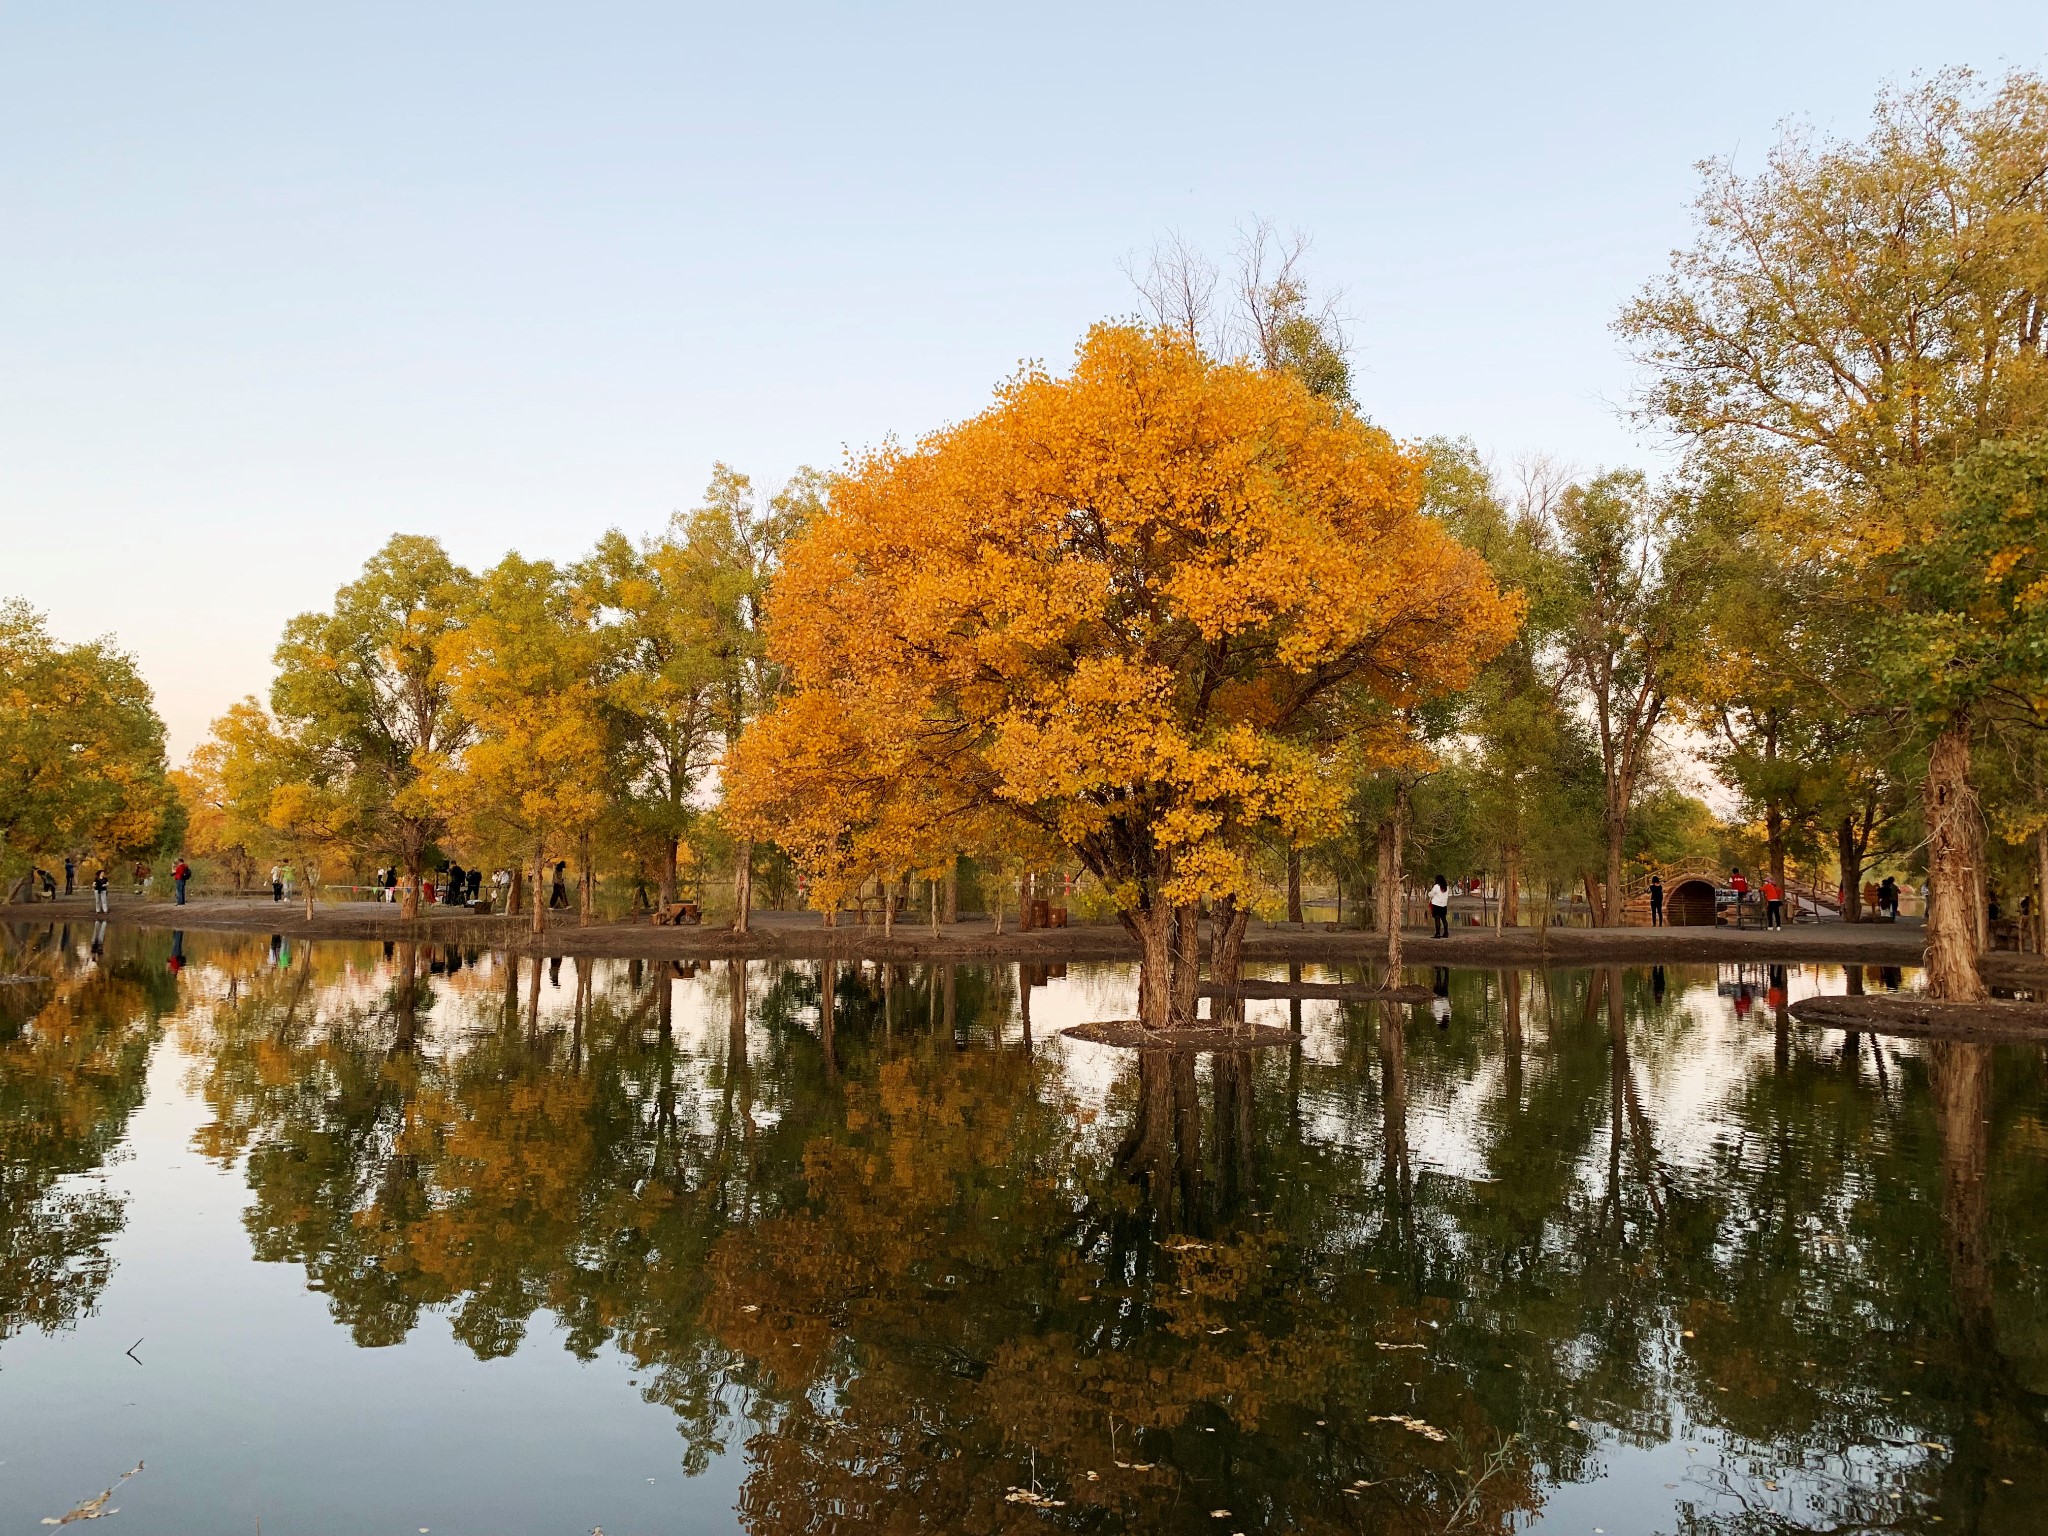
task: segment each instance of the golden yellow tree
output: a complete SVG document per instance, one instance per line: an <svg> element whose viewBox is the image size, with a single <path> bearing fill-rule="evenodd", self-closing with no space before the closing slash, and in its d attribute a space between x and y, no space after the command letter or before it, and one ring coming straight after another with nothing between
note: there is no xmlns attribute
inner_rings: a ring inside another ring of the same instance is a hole
<svg viewBox="0 0 2048 1536"><path fill-rule="evenodd" d="M1286 374L1214 360L1178 332L1107 323L1091 330L1066 378L1031 368L1002 387L988 412L906 449L889 446L855 463L834 484L830 505L788 548L770 602L771 643L791 690L736 751L727 786L735 824L776 836L820 868L874 843L943 847L947 819L998 806L1068 849L1102 882L1145 956L1140 1011L1149 1028L1191 1022L1198 988L1197 905L1255 889L1246 853L1255 833L1306 843L1325 835L1341 808L1345 756L1375 749L1348 727L1375 705L1403 706L1465 682L1515 629L1520 603L1500 593L1480 559L1419 513L1423 459Z"/></svg>
<svg viewBox="0 0 2048 1536"><path fill-rule="evenodd" d="M532 929L545 927L545 870L550 850L569 846L593 824L604 808L606 776L598 640L577 591L553 565L510 555L481 577L443 665L457 708L473 735L461 753L433 764L428 771L427 789L480 847L518 845L533 874Z"/></svg>

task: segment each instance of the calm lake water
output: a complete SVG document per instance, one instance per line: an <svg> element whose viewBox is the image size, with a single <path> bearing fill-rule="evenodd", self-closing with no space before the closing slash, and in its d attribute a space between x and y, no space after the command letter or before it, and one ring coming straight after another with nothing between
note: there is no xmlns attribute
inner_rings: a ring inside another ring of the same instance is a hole
<svg viewBox="0 0 2048 1536"><path fill-rule="evenodd" d="M1446 986L1449 1006L1265 1002L1253 1016L1302 1023L1305 1045L1243 1056L1138 1057L1057 1037L1064 1025L1132 1012L1132 970L534 962L452 951L112 931L96 958L87 931L14 930L7 965L48 979L0 993L0 1531L36 1531L144 1463L107 1501L136 1532L648 1533L686 1531L1670 1532L2028 1531L2048 1526L2048 1084L2042 1050L1847 1038L1785 1023L1784 998L1914 979L1831 967L1411 972Z"/></svg>

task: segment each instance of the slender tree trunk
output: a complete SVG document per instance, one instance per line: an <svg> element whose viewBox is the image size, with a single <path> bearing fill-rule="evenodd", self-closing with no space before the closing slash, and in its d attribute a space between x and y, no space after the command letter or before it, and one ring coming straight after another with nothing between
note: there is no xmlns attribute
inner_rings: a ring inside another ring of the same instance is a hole
<svg viewBox="0 0 2048 1536"><path fill-rule="evenodd" d="M1380 832L1377 881L1380 919L1386 942L1386 976L1383 984L1388 988L1399 987L1403 955L1403 927L1405 920L1405 875L1403 867L1405 837L1408 814L1408 789L1405 781L1397 781L1392 809Z"/></svg>
<svg viewBox="0 0 2048 1536"><path fill-rule="evenodd" d="M1519 900L1521 849L1519 842L1510 842L1504 850L1504 868L1500 891L1498 927L1519 927Z"/></svg>
<svg viewBox="0 0 2048 1536"><path fill-rule="evenodd" d="M586 834L579 839L579 926L590 927L594 914L595 873L592 863L590 837Z"/></svg>
<svg viewBox="0 0 2048 1536"><path fill-rule="evenodd" d="M1034 876L1028 874L1021 877L1019 882L1020 898L1020 909L1018 927L1019 932L1033 931L1034 925Z"/></svg>
<svg viewBox="0 0 2048 1536"><path fill-rule="evenodd" d="M316 873L313 864L304 858L298 860L301 881L304 893L305 918L309 924L315 919L315 910Z"/></svg>
<svg viewBox="0 0 2048 1536"><path fill-rule="evenodd" d="M1967 717L1959 712L1933 742L1923 792L1929 867L1930 909L1926 929L1927 996L1937 1000L1975 1002L1989 996L1980 972L1981 919L1978 901L1982 880L1982 815L1970 777L1970 729Z"/></svg>
<svg viewBox="0 0 2048 1536"><path fill-rule="evenodd" d="M1786 881L1785 816L1779 805L1772 801L1766 805L1766 828L1768 865L1771 877L1781 891L1785 889Z"/></svg>
<svg viewBox="0 0 2048 1536"><path fill-rule="evenodd" d="M959 860L957 854L949 863L944 879L944 922L949 925L957 923L959 886L958 871Z"/></svg>
<svg viewBox="0 0 2048 1536"><path fill-rule="evenodd" d="M885 938L892 937L895 902L895 894L894 883L878 875L878 890L881 903L883 933Z"/></svg>
<svg viewBox="0 0 2048 1536"><path fill-rule="evenodd" d="M1582 869L1581 874L1582 885L1593 927L1607 927L1606 908L1600 884L1590 872Z"/></svg>
<svg viewBox="0 0 2048 1536"><path fill-rule="evenodd" d="M512 868L507 900L506 915L517 915L521 912L523 895L523 870L515 860Z"/></svg>
<svg viewBox="0 0 2048 1536"><path fill-rule="evenodd" d="M532 904L531 932L537 936L544 932L548 899L542 894L545 889L545 846L537 842L534 853L534 900Z"/></svg>
<svg viewBox="0 0 2048 1536"><path fill-rule="evenodd" d="M415 847L405 850L405 878L401 884L401 916L409 921L417 918L419 910L419 894L423 871L423 858L421 849Z"/></svg>
<svg viewBox="0 0 2048 1536"><path fill-rule="evenodd" d="M737 934L749 933L749 926L753 880L754 841L749 838L741 841L737 848L734 875L735 913L731 930Z"/></svg>
<svg viewBox="0 0 2048 1536"><path fill-rule="evenodd" d="M1286 869L1288 922L1299 925L1303 922L1301 857L1299 849L1290 847L1288 851Z"/></svg>

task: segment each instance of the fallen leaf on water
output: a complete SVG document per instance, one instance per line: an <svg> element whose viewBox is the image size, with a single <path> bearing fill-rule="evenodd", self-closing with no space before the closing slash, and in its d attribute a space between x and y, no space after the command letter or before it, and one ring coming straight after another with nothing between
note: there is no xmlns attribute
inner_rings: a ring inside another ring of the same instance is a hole
<svg viewBox="0 0 2048 1536"><path fill-rule="evenodd" d="M1422 1343L1404 1343L1398 1344L1375 1341L1375 1347L1383 1351L1408 1350L1422 1350L1428 1347Z"/></svg>
<svg viewBox="0 0 2048 1536"><path fill-rule="evenodd" d="M746 1304L741 1307L742 1312L753 1313L758 1312L759 1308L758 1305L750 1304Z"/></svg>
<svg viewBox="0 0 2048 1536"><path fill-rule="evenodd" d="M1226 1509L1215 1509L1209 1512L1211 1517L1221 1519L1230 1517L1231 1512Z"/></svg>
<svg viewBox="0 0 2048 1536"><path fill-rule="evenodd" d="M1436 1442L1446 1441L1448 1437L1445 1432L1416 1417L1396 1414L1397 1415L1368 1415L1368 1422L1391 1422Z"/></svg>
<svg viewBox="0 0 2048 1536"><path fill-rule="evenodd" d="M139 1460L135 1467L122 1475L108 1488L95 1497L83 1501L61 1517L42 1517L42 1525L59 1526L81 1520L96 1520L118 1512L118 1508L107 1508L108 1502L117 1488L144 1469L144 1463Z"/></svg>

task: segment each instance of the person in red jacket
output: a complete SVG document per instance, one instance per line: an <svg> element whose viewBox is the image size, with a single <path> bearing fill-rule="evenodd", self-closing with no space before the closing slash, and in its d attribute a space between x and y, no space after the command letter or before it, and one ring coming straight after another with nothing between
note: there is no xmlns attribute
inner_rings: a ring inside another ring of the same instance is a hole
<svg viewBox="0 0 2048 1536"><path fill-rule="evenodd" d="M1730 888L1734 894L1738 929L1743 926L1746 899L1750 888L1746 878L1738 865L1731 870Z"/></svg>
<svg viewBox="0 0 2048 1536"><path fill-rule="evenodd" d="M174 865L172 872L175 904L182 905L186 903L186 886L191 874L190 867L181 856Z"/></svg>
<svg viewBox="0 0 2048 1536"><path fill-rule="evenodd" d="M1766 875L1762 887L1763 896L1766 908L1766 926L1768 930L1781 930L1784 904L1782 889L1771 875Z"/></svg>

